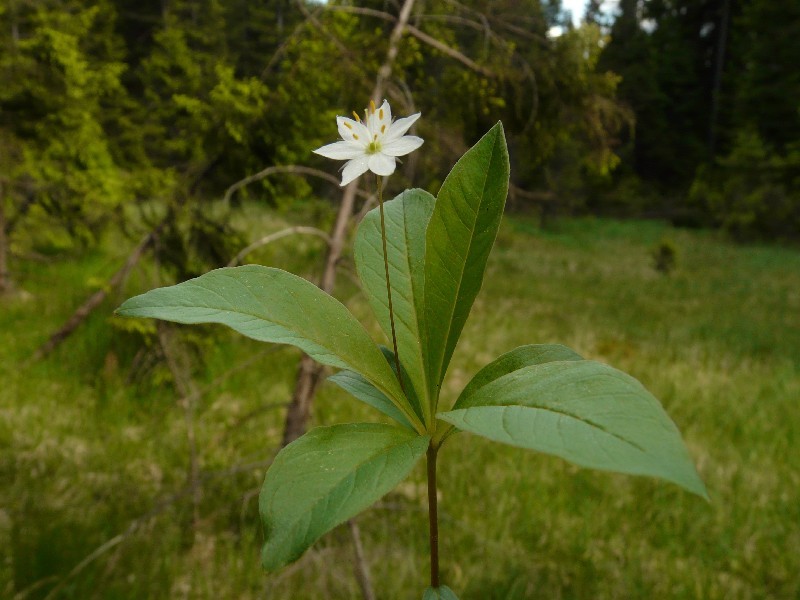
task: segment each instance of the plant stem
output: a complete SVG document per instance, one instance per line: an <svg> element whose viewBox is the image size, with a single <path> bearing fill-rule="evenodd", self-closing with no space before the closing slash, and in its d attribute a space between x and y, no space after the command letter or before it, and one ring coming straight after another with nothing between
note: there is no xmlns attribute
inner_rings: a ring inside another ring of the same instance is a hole
<svg viewBox="0 0 800 600"><path fill-rule="evenodd" d="M397 377L402 391L405 396L408 396L405 389L401 370L393 310L392 294L391 290L387 248L387 240L382 193L382 178L376 175L378 202L379 200L379 206L385 273L388 301L388 307L390 320L391 334L397 372Z"/></svg>
<svg viewBox="0 0 800 600"><path fill-rule="evenodd" d="M428 448L427 453L427 469L428 491L429 517L430 561L430 586L435 589L439 587L439 566L438 543L439 536L438 531L438 504L436 474L436 463L438 448L431 443Z"/></svg>

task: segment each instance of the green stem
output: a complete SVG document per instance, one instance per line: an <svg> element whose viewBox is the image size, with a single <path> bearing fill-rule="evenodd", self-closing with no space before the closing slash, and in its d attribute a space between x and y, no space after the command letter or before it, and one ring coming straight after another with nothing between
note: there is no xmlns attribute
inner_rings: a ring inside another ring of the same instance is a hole
<svg viewBox="0 0 800 600"><path fill-rule="evenodd" d="M392 341L398 380L403 394L408 398L404 385L400 364L393 309L392 293L390 283L389 269L387 247L387 241L382 193L382 177L376 176L382 238L386 285L387 289L388 303Z"/></svg>
<svg viewBox="0 0 800 600"><path fill-rule="evenodd" d="M438 528L438 504L436 474L436 464L438 448L432 443L428 446L427 455L428 502L429 506L429 528L430 550L430 586L435 589L439 587L439 564L438 541L439 537Z"/></svg>

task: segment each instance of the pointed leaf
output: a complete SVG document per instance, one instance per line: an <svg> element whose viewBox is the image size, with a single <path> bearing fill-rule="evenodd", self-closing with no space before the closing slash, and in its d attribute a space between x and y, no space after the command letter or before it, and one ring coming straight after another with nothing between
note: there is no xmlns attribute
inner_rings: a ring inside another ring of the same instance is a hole
<svg viewBox="0 0 800 600"><path fill-rule="evenodd" d="M434 197L423 190L413 189L404 192L394 199L384 203L387 240L387 254L399 355L407 376L407 390L412 397L409 387L414 389L416 397L422 399L418 406L419 415L424 414L421 406L429 406L425 399L427 392L424 353L424 276L425 234L435 203ZM387 338L391 340L391 329L389 315L379 208L375 208L366 215L359 226L354 243L354 254L358 273L371 306Z"/></svg>
<svg viewBox="0 0 800 600"><path fill-rule="evenodd" d="M353 371L347 370L343 370L328 377L327 380L337 385L349 393L357 399L369 405L398 422L400 424L413 430L413 427L408 420L398 408L381 392L361 375Z"/></svg>
<svg viewBox="0 0 800 600"><path fill-rule="evenodd" d="M362 423L315 428L280 451L268 471L260 494L259 505L266 538L262 553L262 562L265 569L272 571L296 560L319 538L334 527L364 510L391 490L407 476L421 456L425 454L430 438L395 426Z"/></svg>
<svg viewBox="0 0 800 600"><path fill-rule="evenodd" d="M655 398L635 379L606 365L586 360L571 360L524 367L483 386L463 401L459 409L439 414L439 418L461 429L498 441L559 456L581 466L625 473L654 476L673 482L707 499L705 488L697 473L676 427Z"/></svg>
<svg viewBox="0 0 800 600"><path fill-rule="evenodd" d="M364 328L341 303L306 280L282 270L254 265L217 269L199 277L174 286L156 289L130 299L116 311L123 316L150 317L182 323L221 323L255 340L295 345L322 364L359 372L399 406L412 411L383 355Z"/></svg>
<svg viewBox="0 0 800 600"><path fill-rule="evenodd" d="M424 593L423 600L458 600L458 599L454 592L448 586L441 586L437 588L428 587Z"/></svg>
<svg viewBox="0 0 800 600"><path fill-rule="evenodd" d="M557 361L567 361L584 360L581 356L566 346L555 344L533 344L519 347L502 355L481 369L466 386L455 403L452 410L460 408L467 403L469 398L481 388L487 384L505 375L523 367Z"/></svg>
<svg viewBox="0 0 800 600"><path fill-rule="evenodd" d="M507 194L509 178L509 159L502 125L498 123L458 161L442 185L426 234L425 287L425 320L427 331L427 368L431 397L438 398L438 387L443 379L455 347L476 296L481 286L488 256L496 237Z"/></svg>

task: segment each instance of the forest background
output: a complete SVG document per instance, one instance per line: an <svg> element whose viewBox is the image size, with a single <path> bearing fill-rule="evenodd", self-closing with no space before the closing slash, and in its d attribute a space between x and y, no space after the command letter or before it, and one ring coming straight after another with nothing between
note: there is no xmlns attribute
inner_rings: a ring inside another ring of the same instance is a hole
<svg viewBox="0 0 800 600"><path fill-rule="evenodd" d="M257 521L246 490L262 475L265 457L281 439L279 418L263 441L252 420L292 396L296 360L270 359L262 371L285 385L225 416L225 428L193 431L193 418L212 420L218 406L199 391L258 353L210 330L195 333L110 317L114 302L132 293L224 266L269 232L292 236L284 250L265 245L250 257L324 281L328 266L342 267L336 294L358 302L346 258L330 260L342 196L333 166L310 151L335 139L334 116L364 109L378 80L398 116L422 111L416 132L427 141L389 180L390 195L412 185L436 192L453 162L499 119L504 123L512 161L507 240L524 262L523 234L561 235L546 228L559 222L587 246L610 244L616 253L657 244L670 271L678 239L713 255L728 243L782 242L768 261L778 289L776 319L797 299L791 290L800 224L800 4L794 0L621 0L613 5L589 0L581 22L575 23L558 0L416 0L398 39L392 37L407 1L201 0L8 0L0 5L0 293L4 294L2 344L7 399L2 474L9 494L0 513L6 557L0 569L0 591L15 597L87 597L88 590L134 598L201 594L189 573L210 562L246 574L257 534L239 531ZM130 466L139 491L116 494L106 474L88 483L80 459L109 437L122 437L111 456L121 464L133 447L150 457ZM74 439L75 415L45 403L38 414L25 402L41 395L90 402L95 430ZM183 558L152 563L136 583L134 555L142 556L165 513L173 518L158 551ZM604 596L583 579L543 568L543 579L585 598ZM229 589L204 581L208 597L241 597L261 585L257 572ZM752 328L736 339L762 357L770 328ZM790 597L798 579L781 571L770 580L775 597ZM769 380L796 389L796 367L780 365ZM254 445L236 456L215 450L241 435ZM357 218L374 198L366 185L347 216ZM61 503L52 500L78 480L86 492ZM506 597L529 597L530 588L511 577ZM163 417L165 430L148 439L142 421ZM796 336L776 342L789 359L798 353ZM723 581L718 593L739 589L739 597L760 597L757 587L727 587ZM181 399L178 421L164 416L176 392ZM208 487L248 502L214 502ZM290 577L270 582L276 594L299 581ZM797 532L782 532L780 544L797 543ZM352 585L320 579L318 590ZM761 271L755 262L747 273L754 287ZM98 504L96 520L77 509ZM774 324L774 335L794 330L783 322ZM211 450L205 455L196 448L204 434ZM608 229L606 218L632 220ZM607 597L635 597L611 587ZM628 356L616 341L606 351ZM56 477L71 451L63 481ZM306 564L326 564L324 552ZM247 377L235 385L262 385ZM588 294L576 281L574 295ZM654 588L645 580L642 597Z"/></svg>

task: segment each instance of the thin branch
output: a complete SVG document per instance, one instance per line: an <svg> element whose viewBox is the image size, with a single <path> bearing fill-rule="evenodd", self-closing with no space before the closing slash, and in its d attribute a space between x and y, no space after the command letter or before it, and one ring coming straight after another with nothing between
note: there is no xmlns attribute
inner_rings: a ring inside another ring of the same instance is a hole
<svg viewBox="0 0 800 600"><path fill-rule="evenodd" d="M284 39L275 51L261 73L261 79L264 80L283 54L285 54L291 41L298 36L303 29L309 24L309 18L298 24L294 29L291 34ZM313 13L319 13L321 9L317 8Z"/></svg>
<svg viewBox="0 0 800 600"><path fill-rule="evenodd" d="M314 235L323 239L330 246L331 240L329 235L320 229L304 226L293 226L268 235L252 243L239 252L228 264L227 266L231 267L239 264L244 257L254 250L291 235L298 234Z"/></svg>
<svg viewBox="0 0 800 600"><path fill-rule="evenodd" d="M471 69L489 78L495 78L496 74L491 70L476 63L465 55L413 26L408 24L407 29L409 33L446 55L456 60Z"/></svg>
<svg viewBox="0 0 800 600"><path fill-rule="evenodd" d="M69 581L77 575L98 558L127 539L138 527L141 523L134 521L126 531L110 539L96 549L86 557L77 565L45 596L44 600L50 600L56 597Z"/></svg>
<svg viewBox="0 0 800 600"><path fill-rule="evenodd" d="M339 186L339 180L332 175L324 171L300 165L280 165L268 167L257 173L244 178L230 186L225 192L223 196L223 202L229 203L234 193L250 184L261 180L273 175L282 174L308 175L322 179L334 185ZM355 193L367 198L368 194L359 191Z"/></svg>
<svg viewBox="0 0 800 600"><path fill-rule="evenodd" d="M531 107L528 118L524 127L523 128L523 133L529 132L533 127L538 114L539 104L539 97L538 82L534 70L527 60L517 53L514 54L519 58L519 60L526 78L527 78L531 85L532 97Z"/></svg>
<svg viewBox="0 0 800 600"><path fill-rule="evenodd" d="M386 21L393 22L397 22L397 17L387 12L369 8L355 6L339 5L325 5L325 10L337 12L344 12L354 14L376 17Z"/></svg>
<svg viewBox="0 0 800 600"><path fill-rule="evenodd" d="M355 567L356 575L362 594L364 600L375 600L375 596L371 581L370 570L365 558L363 547L361 543L360 532L358 525L355 519L349 519L348 524L353 542L355 557Z"/></svg>
<svg viewBox="0 0 800 600"><path fill-rule="evenodd" d="M310 12L306 6L304 0L295 0L295 3L300 10L311 24L334 44L342 55L346 55L351 54L350 50L334 35L325 27L318 20L315 13Z"/></svg>
<svg viewBox="0 0 800 600"><path fill-rule="evenodd" d="M45 343L39 347L28 362L36 362L49 354L62 342L78 328L94 309L98 307L105 299L110 291L120 286L130 272L157 237L161 229L165 226L167 221L165 220L143 238L130 254L123 265L108 281L104 286L89 297L71 316L60 329L53 333Z"/></svg>
<svg viewBox="0 0 800 600"><path fill-rule="evenodd" d="M455 15L424 14L418 17L420 21L439 21L456 24L460 26L464 26L483 33L486 38L494 40L500 43L506 43L504 39L493 32L488 20L484 15L480 14L480 20L478 21Z"/></svg>
<svg viewBox="0 0 800 600"><path fill-rule="evenodd" d="M183 407L187 441L189 449L189 470L187 478L192 491L193 523L196 528L199 523L200 515L201 488L199 474L199 460L197 448L194 418L195 401L199 396L199 392L183 362L175 354L169 330L163 321L158 321L158 338L168 367L173 377L176 389L181 397L178 404Z"/></svg>
<svg viewBox="0 0 800 600"><path fill-rule="evenodd" d="M493 71L476 63L467 56L417 28L411 24L405 23L403 30L408 32L421 41L429 45L473 70L487 77L493 78L496 77ZM326 6L326 10L345 12L370 16L392 22L396 22L399 19L388 13L374 9L351 6ZM396 27L395 31L399 31Z"/></svg>

